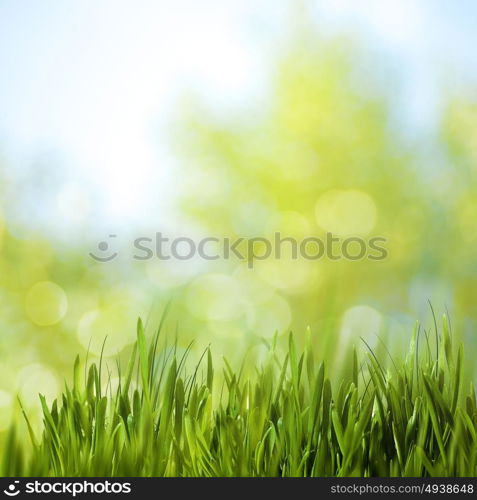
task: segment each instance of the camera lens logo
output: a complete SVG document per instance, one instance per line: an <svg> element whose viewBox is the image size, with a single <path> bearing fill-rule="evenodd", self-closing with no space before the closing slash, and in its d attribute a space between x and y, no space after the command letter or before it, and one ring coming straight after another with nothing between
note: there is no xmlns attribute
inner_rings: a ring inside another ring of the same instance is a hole
<svg viewBox="0 0 477 500"><path fill-rule="evenodd" d="M117 252L110 253L109 249L110 250L108 241L100 241L97 246L98 249L102 255L97 255L94 253L89 253L90 257L97 261L102 262L108 262L114 259L118 254ZM111 234L108 238L116 238L117 234Z"/></svg>
<svg viewBox="0 0 477 500"><path fill-rule="evenodd" d="M16 488L19 483L18 479L17 481L15 481L8 486L6 490L4 490L4 494L11 497L17 496L20 492L20 490Z"/></svg>

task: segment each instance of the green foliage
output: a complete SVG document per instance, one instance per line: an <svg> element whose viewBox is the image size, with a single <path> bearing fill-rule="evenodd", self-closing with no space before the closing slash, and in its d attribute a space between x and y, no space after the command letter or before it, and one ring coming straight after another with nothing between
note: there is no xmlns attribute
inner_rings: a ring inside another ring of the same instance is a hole
<svg viewBox="0 0 477 500"><path fill-rule="evenodd" d="M101 387L102 362L88 366L82 381L79 359L74 362L73 386L66 385L62 396L49 406L41 395L44 427L41 438L37 441L31 432L29 446L22 445L14 428L10 432L1 471L3 475L80 476L475 476L477 472L477 403L473 387L464 391L462 378L463 350L454 348L448 322L444 316L442 332L430 335L416 327L407 357L401 361L392 359L389 371L371 349L360 361L355 351L349 377L331 381L323 363L316 363L309 334L304 350L300 351L290 333L287 355L280 360L276 338L269 348L267 358L253 375L246 377L241 370L236 372L224 359L223 377L217 376L210 349L206 350L194 371L187 373L187 350L183 356L160 341L161 329L148 342L142 323L138 321L137 342L125 373L118 367L119 383L113 391L111 373L105 391Z"/></svg>

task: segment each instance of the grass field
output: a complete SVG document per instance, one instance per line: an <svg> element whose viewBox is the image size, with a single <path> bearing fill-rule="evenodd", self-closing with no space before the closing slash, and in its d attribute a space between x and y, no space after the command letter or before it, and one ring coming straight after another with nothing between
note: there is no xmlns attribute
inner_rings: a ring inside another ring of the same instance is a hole
<svg viewBox="0 0 477 500"><path fill-rule="evenodd" d="M354 351L348 377L335 381L328 365L315 361L309 337L303 352L299 352L290 334L286 357L278 355L277 337L269 347L267 360L250 376L234 369L225 361L219 373L213 363L210 349L205 350L199 364L191 367L186 354L180 355L176 349L166 349L160 330L148 341L140 320L137 329L137 340L126 369L117 364L118 373L105 375L110 382L104 390L105 364L74 361L73 382L66 386L60 398L49 405L41 395L44 427L42 435L35 435L25 416L30 435L28 440L12 427L3 452L2 475L71 476L477 476L477 406L475 392L470 380L463 380L463 348L453 345L449 324L445 316L441 327L429 333L416 326L406 359L379 359L370 348L361 360ZM113 375L120 382L113 385Z"/></svg>

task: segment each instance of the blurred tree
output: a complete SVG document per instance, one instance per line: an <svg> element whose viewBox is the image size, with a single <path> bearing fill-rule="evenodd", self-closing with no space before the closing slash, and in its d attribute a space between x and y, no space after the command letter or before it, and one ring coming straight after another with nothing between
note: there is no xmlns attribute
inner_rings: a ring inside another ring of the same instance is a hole
<svg viewBox="0 0 477 500"><path fill-rule="evenodd" d="M270 94L260 106L226 118L214 116L203 103L190 106L180 118L175 137L185 158L183 173L184 184L183 209L211 234L230 238L259 236L273 238L275 232L301 239L312 236L324 239L327 231L342 239L357 235L367 240L374 236L385 237L388 256L384 261L362 260L294 260L288 252L281 258L256 262L253 270L240 271L240 276L272 287L290 306L293 316L290 326L301 332L307 324L317 325L339 319L345 309L360 304L370 304L378 310L407 309L408 291L411 280L427 266L433 271L430 235L441 229L439 222L432 219L433 194L415 168L419 157L393 126L391 88L370 70L370 66L356 46L346 41L324 41L305 29L279 54ZM241 263L231 262L228 272L236 276ZM259 307L252 294L250 300ZM351 254L359 253L353 246Z"/></svg>

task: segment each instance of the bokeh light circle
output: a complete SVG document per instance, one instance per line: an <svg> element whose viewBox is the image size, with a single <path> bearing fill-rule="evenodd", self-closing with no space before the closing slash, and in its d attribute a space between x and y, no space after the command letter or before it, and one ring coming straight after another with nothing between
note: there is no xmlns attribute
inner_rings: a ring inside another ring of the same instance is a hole
<svg viewBox="0 0 477 500"><path fill-rule="evenodd" d="M365 339L369 345L373 346L375 343L383 322L383 318L380 312L371 306L365 305L356 305L346 310L342 317L340 336L340 341L345 351L349 349L349 344L358 343L361 337Z"/></svg>
<svg viewBox="0 0 477 500"><path fill-rule="evenodd" d="M67 312L68 304L66 293L59 285L50 281L43 281L35 284L28 291L25 300L25 308L28 318L37 325L42 326L48 326L53 325L61 321Z"/></svg>
<svg viewBox="0 0 477 500"><path fill-rule="evenodd" d="M113 303L86 312L81 318L78 324L77 333L78 340L84 348L88 350L94 355L99 356L104 346L103 354L106 356L114 356L120 352L128 345L134 342L136 337L136 324L137 316L125 304L119 303Z"/></svg>
<svg viewBox="0 0 477 500"><path fill-rule="evenodd" d="M246 313L247 309L247 304L240 286L236 279L228 275L211 273L197 277L188 287L186 297L186 303L189 310L196 317L204 320L227 321L238 319Z"/></svg>
<svg viewBox="0 0 477 500"><path fill-rule="evenodd" d="M59 388L57 379L53 372L47 367L38 363L33 363L22 368L18 374L17 379L17 384L22 402L28 406L39 406L39 392L50 402L57 397Z"/></svg>
<svg viewBox="0 0 477 500"><path fill-rule="evenodd" d="M256 307L256 313L253 325L253 333L258 336L268 338L273 337L274 333L282 334L286 332L290 325L292 320L292 314L290 306L287 300L277 294L275 294L269 299Z"/></svg>
<svg viewBox="0 0 477 500"><path fill-rule="evenodd" d="M337 189L330 189L320 196L315 206L315 212L316 220L319 226L326 231L338 236L344 237L351 236L366 236L372 231L376 223L377 215L377 207L372 197L362 190L350 189L343 190Z"/></svg>

